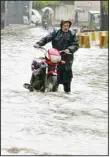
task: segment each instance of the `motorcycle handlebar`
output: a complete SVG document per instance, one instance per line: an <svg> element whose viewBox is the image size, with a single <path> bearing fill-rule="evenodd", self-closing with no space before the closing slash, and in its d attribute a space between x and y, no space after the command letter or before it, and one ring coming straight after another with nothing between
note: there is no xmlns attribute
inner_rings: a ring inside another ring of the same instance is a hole
<svg viewBox="0 0 110 157"><path fill-rule="evenodd" d="M65 50L61 50L63 51L58 51L61 53L66 53ZM69 51L67 54L71 54Z"/></svg>
<svg viewBox="0 0 110 157"><path fill-rule="evenodd" d="M44 47L40 46L37 48L47 51ZM60 53L64 53L65 52L66 54L65 50L61 50L61 51L58 52ZM67 54L72 54L68 52Z"/></svg>

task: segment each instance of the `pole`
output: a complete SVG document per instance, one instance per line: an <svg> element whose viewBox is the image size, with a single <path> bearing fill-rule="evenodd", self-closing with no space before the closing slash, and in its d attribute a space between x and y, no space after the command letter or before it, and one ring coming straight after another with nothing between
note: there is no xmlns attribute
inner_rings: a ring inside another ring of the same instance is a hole
<svg viewBox="0 0 110 157"><path fill-rule="evenodd" d="M8 1L5 1L5 15L4 22L4 26L5 28L8 24L7 18L8 10Z"/></svg>
<svg viewBox="0 0 110 157"><path fill-rule="evenodd" d="M31 23L32 13L31 15L32 5L33 1L29 1L29 24L31 24Z"/></svg>
<svg viewBox="0 0 110 157"><path fill-rule="evenodd" d="M102 0L100 2L100 28L102 32L103 30L104 22L104 18L103 20L104 16L103 18L104 12L104 4Z"/></svg>

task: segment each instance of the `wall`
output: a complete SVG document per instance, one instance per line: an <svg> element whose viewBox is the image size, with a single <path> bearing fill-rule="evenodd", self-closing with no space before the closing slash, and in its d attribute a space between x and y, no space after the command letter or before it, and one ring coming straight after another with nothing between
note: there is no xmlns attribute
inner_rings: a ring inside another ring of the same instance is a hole
<svg viewBox="0 0 110 157"><path fill-rule="evenodd" d="M100 1L75 1L74 6L74 10L76 8L80 8L84 9L85 12L84 13L80 13L78 14L79 16L78 17L79 21L88 21L88 11L93 10L101 11L100 10ZM73 10L73 15L75 15L75 13Z"/></svg>
<svg viewBox="0 0 110 157"><path fill-rule="evenodd" d="M98 10L99 12L100 8L100 1L74 1L74 5L64 5L62 2L62 5L58 7L55 8L55 20L59 21L66 18L67 19L73 19L75 17L75 13L74 9L76 8L80 8L84 9L85 12L83 13L79 13L79 21L88 21L88 11L91 10Z"/></svg>
<svg viewBox="0 0 110 157"><path fill-rule="evenodd" d="M63 19L72 19L73 7L74 9L73 5L62 5L60 6L55 8L55 20L57 20L61 21Z"/></svg>
<svg viewBox="0 0 110 157"><path fill-rule="evenodd" d="M29 8L30 10L32 7L32 3L31 5L32 1L5 1L6 3L5 7L6 5L6 13L5 18L6 22L5 20L6 25L11 24L23 24L23 15L24 7L27 5Z"/></svg>

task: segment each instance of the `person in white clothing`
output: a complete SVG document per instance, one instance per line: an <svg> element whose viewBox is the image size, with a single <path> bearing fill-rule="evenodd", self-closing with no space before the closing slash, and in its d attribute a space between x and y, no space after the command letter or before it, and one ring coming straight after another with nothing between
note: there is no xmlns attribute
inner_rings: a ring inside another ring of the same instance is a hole
<svg viewBox="0 0 110 157"><path fill-rule="evenodd" d="M25 8L23 16L23 20L24 24L29 24L30 23L29 20L30 18L28 6L25 6Z"/></svg>

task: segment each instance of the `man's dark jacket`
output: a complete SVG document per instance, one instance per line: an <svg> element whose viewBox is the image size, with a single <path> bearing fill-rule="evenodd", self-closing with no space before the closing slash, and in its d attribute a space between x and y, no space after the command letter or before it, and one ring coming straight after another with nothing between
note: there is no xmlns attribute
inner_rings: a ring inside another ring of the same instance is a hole
<svg viewBox="0 0 110 157"><path fill-rule="evenodd" d="M45 37L43 38L39 41L36 43L39 44L41 46L43 46L49 42L52 41L52 47L58 49L59 51L67 49L69 49L69 51L71 54L72 55L68 54L62 54L62 60L66 61L66 63L67 64L63 65L60 63L59 62L58 68L62 76L60 76L60 78L59 82L61 83L71 81L72 75L72 65L74 57L74 54L78 49L79 48L78 39L76 36L75 32L69 30L69 31L65 33L65 31L64 33L61 29L59 30L55 30L51 33Z"/></svg>

